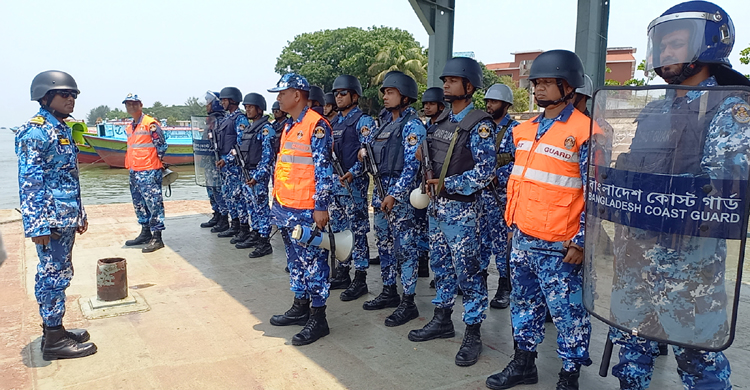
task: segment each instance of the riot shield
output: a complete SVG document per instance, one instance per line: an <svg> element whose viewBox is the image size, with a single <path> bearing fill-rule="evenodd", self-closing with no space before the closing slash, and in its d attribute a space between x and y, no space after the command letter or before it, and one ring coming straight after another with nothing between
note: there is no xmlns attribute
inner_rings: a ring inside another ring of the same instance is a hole
<svg viewBox="0 0 750 390"><path fill-rule="evenodd" d="M218 171L216 167L216 159L214 150L210 136L210 117L197 117L193 116L191 119L191 130L193 141L195 180L197 185L208 187L217 187L221 185Z"/></svg>
<svg viewBox="0 0 750 390"><path fill-rule="evenodd" d="M674 345L718 352L729 347L733 341L747 232L750 143L750 89L743 87L710 87L648 86L644 87L605 87L596 92L593 100L591 142L586 190L586 210L583 304L592 315L625 333Z"/></svg>

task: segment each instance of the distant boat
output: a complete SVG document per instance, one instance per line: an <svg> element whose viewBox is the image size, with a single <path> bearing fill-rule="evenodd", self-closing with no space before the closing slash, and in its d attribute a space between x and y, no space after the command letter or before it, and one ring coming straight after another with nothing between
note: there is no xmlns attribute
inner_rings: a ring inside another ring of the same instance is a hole
<svg viewBox="0 0 750 390"><path fill-rule="evenodd" d="M127 137L125 133L125 128L132 121L126 120L124 121L111 121L97 124L97 135L84 134L83 137L88 145L92 147L101 159L112 168L125 168L125 155L127 147ZM167 165L188 165L194 162L191 130L189 126L161 126L168 144L168 148L163 160Z"/></svg>

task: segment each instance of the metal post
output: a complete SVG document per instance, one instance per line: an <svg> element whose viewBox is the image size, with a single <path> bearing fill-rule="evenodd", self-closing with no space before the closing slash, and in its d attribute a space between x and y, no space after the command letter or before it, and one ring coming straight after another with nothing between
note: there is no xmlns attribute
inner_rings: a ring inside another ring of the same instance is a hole
<svg viewBox="0 0 750 390"><path fill-rule="evenodd" d="M453 49L454 19L455 0L408 0L423 25L429 36L428 81L428 87L443 86L439 77L447 60L451 58Z"/></svg>
<svg viewBox="0 0 750 390"><path fill-rule="evenodd" d="M578 0L577 26L576 33L575 51L581 59L584 65L586 73L591 77L594 85L594 89L604 85L606 65L606 61L608 26L610 4L610 0Z"/></svg>

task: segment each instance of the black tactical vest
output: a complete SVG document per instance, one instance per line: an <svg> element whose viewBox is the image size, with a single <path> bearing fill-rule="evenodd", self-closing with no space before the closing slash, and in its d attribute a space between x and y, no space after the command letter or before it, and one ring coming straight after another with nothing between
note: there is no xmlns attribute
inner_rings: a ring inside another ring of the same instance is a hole
<svg viewBox="0 0 750 390"><path fill-rule="evenodd" d="M402 135L403 129L408 122L414 119L418 119L417 115L412 113L410 116L403 117L401 121L393 121L381 127L375 136L372 145L375 161L382 176L400 176L404 165L404 149L402 141Z"/></svg>
<svg viewBox="0 0 750 390"><path fill-rule="evenodd" d="M263 150L263 136L258 137L264 126L269 123L268 121L268 117L264 115L259 119L252 122L250 126L243 133L241 139L240 149L245 160L245 165L247 168L252 170L257 168L257 166L261 159Z"/></svg>
<svg viewBox="0 0 750 390"><path fill-rule="evenodd" d="M344 172L347 172L357 162L357 153L360 148L359 133L356 127L357 123L364 113L359 110L349 118L343 121L339 121L333 125L334 151L341 161ZM374 129L369 130L374 131Z"/></svg>
<svg viewBox="0 0 750 390"><path fill-rule="evenodd" d="M238 110L227 116L220 124L216 132L218 137L217 144L218 142L219 151L222 156L229 154L236 143L237 134L237 130L235 127L235 121L239 116L244 114Z"/></svg>
<svg viewBox="0 0 750 390"><path fill-rule="evenodd" d="M449 113L446 109L438 119L436 130L428 136L429 149L433 164L434 175L440 175L454 134L457 132L457 138L445 177L461 174L474 168L475 163L471 151L468 147L471 130L481 121L487 119L491 121L491 116L482 110L471 110L459 123L452 123L449 119ZM448 194L443 187L438 195L448 199L466 202L471 202L475 200L475 195Z"/></svg>

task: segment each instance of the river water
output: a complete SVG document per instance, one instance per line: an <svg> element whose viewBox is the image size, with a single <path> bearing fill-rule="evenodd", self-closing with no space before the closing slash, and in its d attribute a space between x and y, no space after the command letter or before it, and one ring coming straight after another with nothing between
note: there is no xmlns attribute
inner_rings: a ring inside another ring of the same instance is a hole
<svg viewBox="0 0 750 390"><path fill-rule="evenodd" d="M80 165L81 175L82 197L84 205L115 203L131 203L128 176L128 171L124 169L112 169L102 163ZM3 184L0 188L0 209L10 209L19 207L17 171L17 161L14 149L14 133L3 128L0 132L0 180ZM200 186L196 185L194 168L192 165L170 167L179 174L178 180L172 185L172 196L164 200L202 200L207 199L205 188Z"/></svg>

